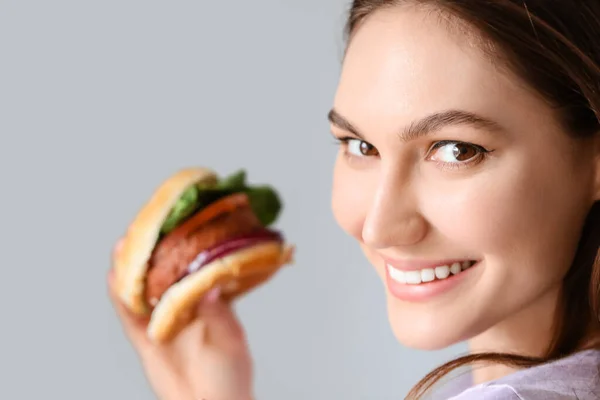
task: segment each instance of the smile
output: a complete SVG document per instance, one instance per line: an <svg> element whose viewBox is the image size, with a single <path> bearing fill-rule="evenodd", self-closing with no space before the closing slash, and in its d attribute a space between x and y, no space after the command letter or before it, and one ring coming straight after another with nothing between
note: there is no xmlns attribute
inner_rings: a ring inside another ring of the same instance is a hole
<svg viewBox="0 0 600 400"><path fill-rule="evenodd" d="M398 283L412 285L418 285L435 281L448 279L450 277L457 275L473 266L477 262L472 260L467 260L459 262L454 262L450 264L416 270L404 270L398 269L388 264L386 266L389 275L391 279Z"/></svg>

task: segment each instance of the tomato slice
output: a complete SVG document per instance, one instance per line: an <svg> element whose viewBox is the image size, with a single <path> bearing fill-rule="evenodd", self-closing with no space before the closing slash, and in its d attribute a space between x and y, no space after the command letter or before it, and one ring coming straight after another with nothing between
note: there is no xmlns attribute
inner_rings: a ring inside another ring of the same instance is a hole
<svg viewBox="0 0 600 400"><path fill-rule="evenodd" d="M209 221L221 215L235 211L237 209L244 207L249 206L249 201L248 196L244 193L235 193L217 200L198 212L190 218L190 223L193 219L193 225L197 226Z"/></svg>
<svg viewBox="0 0 600 400"><path fill-rule="evenodd" d="M181 240L200 226L222 215L233 212L238 209L250 206L249 199L245 193L237 193L231 194L215 201L194 214L168 234L161 240L170 242Z"/></svg>

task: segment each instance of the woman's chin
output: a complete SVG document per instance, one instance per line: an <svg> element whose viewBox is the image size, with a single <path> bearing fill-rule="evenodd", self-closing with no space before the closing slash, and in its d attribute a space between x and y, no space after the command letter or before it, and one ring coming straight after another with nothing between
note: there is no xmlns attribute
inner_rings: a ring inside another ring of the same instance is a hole
<svg viewBox="0 0 600 400"><path fill-rule="evenodd" d="M460 341L455 341L445 337L441 337L421 335L411 335L404 331L402 332L397 332L394 328L394 334L399 343L408 348L425 351L436 351L445 349L458 343Z"/></svg>
<svg viewBox="0 0 600 400"><path fill-rule="evenodd" d="M407 318L399 313L390 312L388 318L394 335L398 341L404 346L412 349L428 351L434 351L443 349L449 347L466 340L464 333L455 330L457 324L450 321L442 321L436 318L428 318L424 315L417 318Z"/></svg>

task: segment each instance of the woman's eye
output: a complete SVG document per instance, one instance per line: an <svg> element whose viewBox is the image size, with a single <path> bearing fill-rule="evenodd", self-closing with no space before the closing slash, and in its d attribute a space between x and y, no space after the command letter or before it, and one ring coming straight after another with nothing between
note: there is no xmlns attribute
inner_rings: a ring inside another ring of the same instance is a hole
<svg viewBox="0 0 600 400"><path fill-rule="evenodd" d="M445 163L464 163L470 161L486 152L485 150L477 146L471 144L458 142L440 142L434 146L430 154L429 158L434 161Z"/></svg>
<svg viewBox="0 0 600 400"><path fill-rule="evenodd" d="M378 152L375 147L364 141L357 139L349 139L346 141L347 147L347 152L352 155L361 157L364 156L377 156Z"/></svg>

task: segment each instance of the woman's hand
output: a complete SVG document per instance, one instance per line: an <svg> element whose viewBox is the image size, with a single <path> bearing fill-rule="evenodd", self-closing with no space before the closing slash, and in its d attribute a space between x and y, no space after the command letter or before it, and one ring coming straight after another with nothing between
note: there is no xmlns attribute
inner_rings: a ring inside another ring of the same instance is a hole
<svg viewBox="0 0 600 400"><path fill-rule="evenodd" d="M109 292L125 332L128 338L137 352L146 376L156 395L162 400L252 400L252 364L243 330L230 305L220 300L218 290L211 292L198 306L197 318L173 340L167 344L158 345L149 341L146 335L147 319L142 319L131 314L115 295L113 288L113 275L112 268L109 277ZM115 253L120 250L118 244Z"/></svg>

